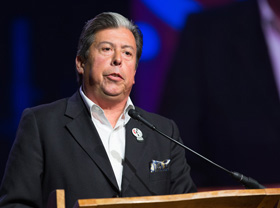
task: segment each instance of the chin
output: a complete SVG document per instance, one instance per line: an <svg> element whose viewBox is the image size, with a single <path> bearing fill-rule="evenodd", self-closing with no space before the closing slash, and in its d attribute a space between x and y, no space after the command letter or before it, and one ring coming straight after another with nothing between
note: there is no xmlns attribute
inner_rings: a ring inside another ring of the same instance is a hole
<svg viewBox="0 0 280 208"><path fill-rule="evenodd" d="M104 92L105 96L110 97L113 99L120 97L121 97L122 93L112 92Z"/></svg>
<svg viewBox="0 0 280 208"><path fill-rule="evenodd" d="M114 89L111 88L107 90L105 88L103 91L106 96L109 96L113 98L111 99L124 99L129 96L129 94L131 90L126 90L118 88L117 90L116 88Z"/></svg>

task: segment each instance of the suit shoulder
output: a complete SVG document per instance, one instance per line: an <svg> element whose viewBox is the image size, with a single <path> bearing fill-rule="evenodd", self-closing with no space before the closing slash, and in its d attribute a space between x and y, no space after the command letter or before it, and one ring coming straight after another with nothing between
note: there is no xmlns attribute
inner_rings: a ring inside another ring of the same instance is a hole
<svg viewBox="0 0 280 208"><path fill-rule="evenodd" d="M64 98L62 99L61 99L54 101L50 103L43 104L30 108L30 109L34 111L47 110L53 109L55 108L59 108L61 106L65 106L67 102L67 100L70 98Z"/></svg>
<svg viewBox="0 0 280 208"><path fill-rule="evenodd" d="M49 103L43 104L36 106L24 109L23 116L31 113L37 116L41 116L40 115L44 116L48 116L56 114L58 114L58 112L64 113L67 105L67 102L69 98L65 98Z"/></svg>

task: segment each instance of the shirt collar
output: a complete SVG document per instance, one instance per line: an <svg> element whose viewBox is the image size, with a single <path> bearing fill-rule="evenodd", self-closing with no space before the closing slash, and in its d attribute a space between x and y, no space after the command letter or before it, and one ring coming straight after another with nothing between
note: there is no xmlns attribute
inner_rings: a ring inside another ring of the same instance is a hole
<svg viewBox="0 0 280 208"><path fill-rule="evenodd" d="M81 86L79 90L81 96L87 108L91 115L92 116L93 116L101 122L104 122L104 119L100 118L103 116L104 118L105 116L103 109L88 98L84 93ZM121 116L120 119L123 119L125 124L129 121L130 117L128 114L128 111L131 109L135 109L135 108L130 98L129 96L125 106L124 111Z"/></svg>

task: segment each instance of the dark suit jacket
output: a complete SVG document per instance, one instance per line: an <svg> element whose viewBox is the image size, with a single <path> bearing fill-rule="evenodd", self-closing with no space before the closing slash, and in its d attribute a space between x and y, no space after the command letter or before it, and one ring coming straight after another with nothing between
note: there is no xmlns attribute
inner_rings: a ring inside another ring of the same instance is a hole
<svg viewBox="0 0 280 208"><path fill-rule="evenodd" d="M280 158L280 107L279 98L274 78L267 47L261 26L258 4L255 0L237 2L231 5L189 16L180 41L178 44L179 48L170 71L169 82L163 102L164 106L160 113L175 120L180 129L184 129L181 133L182 139L187 138L188 145L228 169L238 171L250 176L262 183L270 184L280 182L280 167L274 163L276 158ZM198 186L238 185L227 174L195 157L188 155L189 161L195 174L193 178Z"/></svg>
<svg viewBox="0 0 280 208"><path fill-rule="evenodd" d="M72 207L77 199L94 198L123 197L170 194L184 193L196 191L190 175L190 169L185 159L184 150L133 119L129 121L126 127L126 144L122 188L120 193L117 184L111 165L96 129L91 120L90 115L78 92L71 97L49 104L25 110L18 129L16 139L10 155L1 189L0 206L8 204L35 207L45 207L50 193L56 189L65 189L66 195L66 207ZM160 116L146 112L137 108L140 113L168 135L179 140L179 132L174 122ZM171 159L169 171L150 173L149 163L153 160L164 160ZM131 132L133 128L139 128L143 133L144 142L138 142Z"/></svg>

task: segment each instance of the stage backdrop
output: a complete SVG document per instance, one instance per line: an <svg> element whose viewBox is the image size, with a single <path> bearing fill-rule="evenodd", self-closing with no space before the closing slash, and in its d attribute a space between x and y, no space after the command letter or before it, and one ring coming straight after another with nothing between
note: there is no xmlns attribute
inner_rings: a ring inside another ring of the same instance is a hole
<svg viewBox="0 0 280 208"><path fill-rule="evenodd" d="M82 27L87 20L104 11L111 11L120 13L135 21L140 27L144 35L144 44L142 58L136 74L136 84L133 89L131 96L135 105L139 106L149 111L169 115L175 109L168 109L162 101L164 97L169 74L172 73L172 61L180 43L180 36L190 13L203 11L224 5L231 4L235 0L167 0L163 1L153 0L124 0L120 1L110 0L94 1L88 0L80 1L52 1L48 2L28 1L8 1L2 4L0 11L1 30L0 37L0 56L2 77L0 76L1 101L0 116L0 179L2 178L9 151L14 140L17 127L23 109L70 96L77 90L77 86L75 70L75 59L77 43ZM237 185L226 176L218 183L209 183L208 177L203 178L209 173L202 171L195 180L199 187L224 185L222 186ZM197 142L183 138L186 144L192 147ZM267 180L268 172L260 181L267 183L280 182ZM178 121L180 129L184 131L183 121ZM254 173L250 171L249 165L246 170L253 177ZM211 175L219 171L214 168ZM181 96L175 92L173 96ZM228 168L232 167L224 161ZM207 150L207 144L202 144ZM161 112L160 108L168 111ZM220 148L218 143L215 148ZM247 153L250 154L250 148ZM234 158L235 154L230 156ZM205 165L202 161L201 165Z"/></svg>

